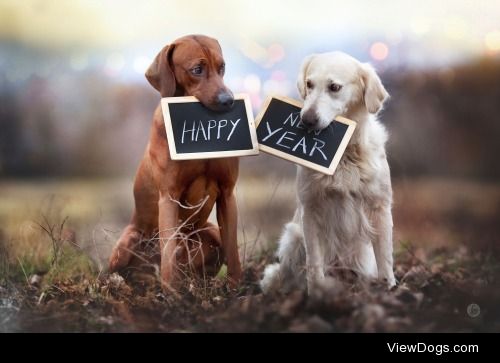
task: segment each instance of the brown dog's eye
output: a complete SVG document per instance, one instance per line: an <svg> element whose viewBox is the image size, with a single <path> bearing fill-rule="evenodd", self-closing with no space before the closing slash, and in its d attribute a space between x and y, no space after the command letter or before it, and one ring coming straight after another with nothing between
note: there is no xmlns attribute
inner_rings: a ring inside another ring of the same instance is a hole
<svg viewBox="0 0 500 363"><path fill-rule="evenodd" d="M222 75L226 74L225 73L225 64L223 64L220 66L219 73Z"/></svg>
<svg viewBox="0 0 500 363"><path fill-rule="evenodd" d="M202 66L198 65L191 69L191 73L194 75L198 76L202 74L203 73L203 69Z"/></svg>
<svg viewBox="0 0 500 363"><path fill-rule="evenodd" d="M333 83L329 86L330 91L335 92L339 92L342 87L343 86Z"/></svg>
<svg viewBox="0 0 500 363"><path fill-rule="evenodd" d="M312 89L313 87L313 85L311 81L309 80L307 80L306 85L308 89Z"/></svg>

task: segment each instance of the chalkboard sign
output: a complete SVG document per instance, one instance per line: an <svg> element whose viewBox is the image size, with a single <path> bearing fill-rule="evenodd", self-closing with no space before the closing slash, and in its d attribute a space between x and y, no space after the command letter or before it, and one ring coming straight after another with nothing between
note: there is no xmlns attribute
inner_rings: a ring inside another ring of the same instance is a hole
<svg viewBox="0 0 500 363"><path fill-rule="evenodd" d="M233 107L228 112L215 112L205 107L194 97L174 97L162 98L161 102L169 147L170 155L173 160L182 160L216 158L255 155L259 153L254 121L248 96L244 95L236 95Z"/></svg>
<svg viewBox="0 0 500 363"><path fill-rule="evenodd" d="M339 116L325 129L318 131L311 131L306 129L301 122L300 113L302 106L301 102L285 97L272 96L267 100L260 114L256 119L259 148L263 151L329 175L333 174L357 125L354 121Z"/></svg>

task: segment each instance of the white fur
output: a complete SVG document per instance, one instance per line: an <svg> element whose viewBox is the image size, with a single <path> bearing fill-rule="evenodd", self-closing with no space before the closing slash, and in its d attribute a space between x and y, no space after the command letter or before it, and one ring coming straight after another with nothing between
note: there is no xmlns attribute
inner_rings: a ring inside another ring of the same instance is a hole
<svg viewBox="0 0 500 363"><path fill-rule="evenodd" d="M383 279L390 286L396 285L393 272L392 217L392 191L389 166L386 158L385 145L388 137L384 126L377 120L376 115L388 95L374 69L343 53L334 52L314 55L305 58L298 80L298 89L304 99L302 114L315 109L318 120L317 128L326 128L338 114L357 121L357 128L333 176L329 176L303 167L298 167L297 180L298 207L292 221L285 226L278 248L279 264L267 265L261 285L264 292L279 290L287 291L293 288L306 288L310 294L323 283L326 273L332 266L351 269L366 277ZM328 88L332 82L342 86L339 92L333 92Z"/></svg>

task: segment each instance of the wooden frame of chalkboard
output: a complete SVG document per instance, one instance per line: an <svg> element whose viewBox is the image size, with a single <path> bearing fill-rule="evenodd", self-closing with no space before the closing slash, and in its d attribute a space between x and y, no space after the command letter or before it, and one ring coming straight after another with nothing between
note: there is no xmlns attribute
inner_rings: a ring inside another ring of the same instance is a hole
<svg viewBox="0 0 500 363"><path fill-rule="evenodd" d="M177 151L172 122L171 111L169 105L183 103L200 103L198 99L192 96L170 97L162 98L161 103L169 148L170 156L172 160L185 160L202 159L219 158L255 155L259 155L259 148L256 133L256 128L249 97L245 94L238 94L234 96L235 104L239 102L243 102L245 111L245 115L248 122L248 127L250 142L246 148L234 150L214 151L192 152L181 153ZM207 109L209 114L211 111Z"/></svg>
<svg viewBox="0 0 500 363"><path fill-rule="evenodd" d="M331 162L328 167L322 166L301 158L273 148L267 145L259 144L259 149L270 154L323 173L329 175L333 175L348 144L353 134L356 127L356 122L338 115L338 117L334 119L338 122L346 125L347 129ZM303 108L303 102L284 96L273 95L267 98L255 120L257 128L264 117L271 103L274 99L284 102L299 108Z"/></svg>

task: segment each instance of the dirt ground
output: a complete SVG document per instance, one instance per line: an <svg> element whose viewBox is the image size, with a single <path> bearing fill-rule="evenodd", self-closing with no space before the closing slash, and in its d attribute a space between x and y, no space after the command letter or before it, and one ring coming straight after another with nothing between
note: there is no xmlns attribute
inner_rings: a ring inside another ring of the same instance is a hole
<svg viewBox="0 0 500 363"><path fill-rule="evenodd" d="M103 268L109 249L129 217L132 203L129 180L87 180L32 182L7 181L0 184L0 332L26 331L145 332L425 332L500 332L500 248L498 218L500 210L500 187L495 183L482 183L459 180L396 180L394 212L395 228L395 268L398 286L389 292L377 283L360 281L349 273L339 280L331 280L320 296L307 297L299 291L286 295L263 296L258 285L264 266L274 260L275 241L284 222L292 216L294 207L293 179L276 177L267 181L245 176L240 180L238 188L240 254L244 264L244 281L238 290L229 290L224 281L224 270L213 280L190 279L178 296L162 291L155 276L126 281L117 275L107 275ZM63 222L76 232L73 236L61 236Z"/></svg>

